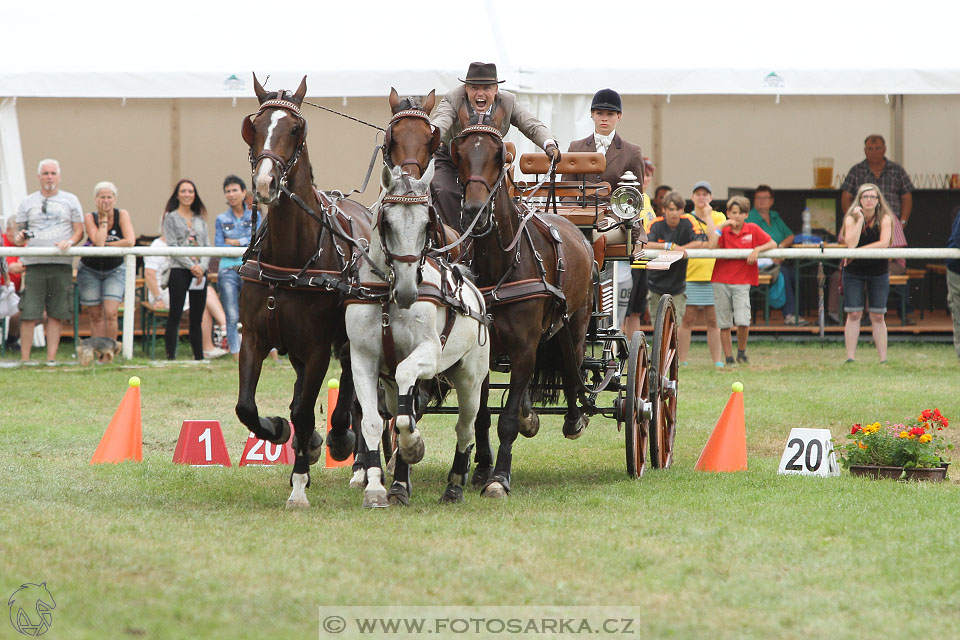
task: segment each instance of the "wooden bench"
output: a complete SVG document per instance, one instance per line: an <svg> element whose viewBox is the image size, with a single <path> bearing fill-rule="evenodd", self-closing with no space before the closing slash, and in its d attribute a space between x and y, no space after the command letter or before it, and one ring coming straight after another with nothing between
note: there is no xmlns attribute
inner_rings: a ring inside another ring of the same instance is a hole
<svg viewBox="0 0 960 640"><path fill-rule="evenodd" d="M763 302L764 316L764 325L770 326L770 303L769 290L772 283L772 275L768 273L765 274L761 273L758 277L758 285L755 287L751 287L751 324L755 324L754 318L759 307L752 304L754 299L762 298Z"/></svg>
<svg viewBox="0 0 960 640"><path fill-rule="evenodd" d="M169 316L169 309L156 307L146 300L141 300L141 323L143 334L142 344L144 353L151 359L154 359L155 351L155 345L157 334L157 327L165 325Z"/></svg>

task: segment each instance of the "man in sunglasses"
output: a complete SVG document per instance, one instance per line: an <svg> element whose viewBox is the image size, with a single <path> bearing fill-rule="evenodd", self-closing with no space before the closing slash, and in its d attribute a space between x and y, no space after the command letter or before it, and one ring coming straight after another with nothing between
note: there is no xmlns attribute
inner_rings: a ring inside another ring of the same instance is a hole
<svg viewBox="0 0 960 640"><path fill-rule="evenodd" d="M72 257L65 255L50 256L23 256L20 261L26 266L21 288L21 364L31 364L30 352L35 325L42 320L46 310L44 328L47 350L47 365L55 366L63 322L71 321ZM16 214L17 232L14 242L19 246L56 248L63 252L78 244L83 239L83 212L80 202L74 194L59 190L60 178L60 165L55 159L44 159L38 165L39 190L30 194L20 203Z"/></svg>

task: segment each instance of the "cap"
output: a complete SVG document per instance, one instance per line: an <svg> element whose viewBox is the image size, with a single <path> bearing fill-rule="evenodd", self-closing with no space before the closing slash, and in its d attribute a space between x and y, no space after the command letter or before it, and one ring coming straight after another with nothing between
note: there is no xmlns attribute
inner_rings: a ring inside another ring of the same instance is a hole
<svg viewBox="0 0 960 640"><path fill-rule="evenodd" d="M596 110L607 110L622 113L622 103L621 96L614 90L608 88L599 90L593 98L591 105L591 111Z"/></svg>
<svg viewBox="0 0 960 640"><path fill-rule="evenodd" d="M693 188L693 192L694 192L701 188L706 189L712 196L712 189L711 184L707 181L702 180L696 183Z"/></svg>

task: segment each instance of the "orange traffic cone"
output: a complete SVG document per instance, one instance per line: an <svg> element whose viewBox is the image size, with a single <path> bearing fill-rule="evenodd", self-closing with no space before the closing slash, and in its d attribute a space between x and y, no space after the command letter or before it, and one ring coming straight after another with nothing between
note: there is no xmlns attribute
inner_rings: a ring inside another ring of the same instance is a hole
<svg viewBox="0 0 960 640"><path fill-rule="evenodd" d="M743 396L743 385L736 381L733 385L733 391L694 469L702 471L727 472L747 470L747 456Z"/></svg>
<svg viewBox="0 0 960 640"><path fill-rule="evenodd" d="M142 461L142 434L140 384L140 379L136 376L129 378L129 387L91 459L91 464L106 463L117 463L126 460Z"/></svg>
<svg viewBox="0 0 960 640"><path fill-rule="evenodd" d="M339 390L339 380L335 378L331 378L328 382L328 400L326 410L326 417L327 434L328 439L331 428L331 417L338 400ZM353 465L354 459L352 454L346 459L342 461L337 461L333 459L328 448L326 450L324 468L331 468L348 467Z"/></svg>

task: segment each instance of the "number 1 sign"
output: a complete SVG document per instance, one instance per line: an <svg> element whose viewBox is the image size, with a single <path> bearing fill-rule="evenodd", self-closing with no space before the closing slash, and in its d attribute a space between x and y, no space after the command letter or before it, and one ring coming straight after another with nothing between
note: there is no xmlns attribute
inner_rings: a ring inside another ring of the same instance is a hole
<svg viewBox="0 0 960 640"><path fill-rule="evenodd" d="M787 474L810 475L826 477L839 475L839 469L833 448L831 432L827 429L792 428L791 432L779 465L778 474Z"/></svg>

